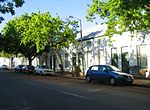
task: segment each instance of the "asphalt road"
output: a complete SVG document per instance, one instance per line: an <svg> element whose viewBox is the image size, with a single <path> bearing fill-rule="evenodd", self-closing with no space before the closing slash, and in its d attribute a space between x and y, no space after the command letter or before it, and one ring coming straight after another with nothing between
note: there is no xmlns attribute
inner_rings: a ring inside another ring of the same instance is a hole
<svg viewBox="0 0 150 110"><path fill-rule="evenodd" d="M51 76L36 76L27 74L15 73L0 72L0 110L149 110L150 108L150 89L148 88L137 87L131 86L115 86L115 87L105 84L101 84L97 82L96 82L89 84L82 80L79 80L63 78Z"/></svg>

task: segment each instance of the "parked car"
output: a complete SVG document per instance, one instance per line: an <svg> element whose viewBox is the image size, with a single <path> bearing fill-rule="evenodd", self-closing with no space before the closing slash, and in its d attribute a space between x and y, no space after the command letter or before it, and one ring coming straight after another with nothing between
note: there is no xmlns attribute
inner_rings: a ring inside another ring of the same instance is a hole
<svg viewBox="0 0 150 110"><path fill-rule="evenodd" d="M3 64L0 68L4 70L7 70L8 68L8 66L4 64L4 66Z"/></svg>
<svg viewBox="0 0 150 110"><path fill-rule="evenodd" d="M50 69L46 66L37 66L34 70L34 74L37 75L35 74L44 75L53 75L54 73L55 72L51 69Z"/></svg>
<svg viewBox="0 0 150 110"><path fill-rule="evenodd" d="M31 65L26 65L22 67L22 72L29 73L34 73L34 71L35 67Z"/></svg>
<svg viewBox="0 0 150 110"><path fill-rule="evenodd" d="M19 65L15 67L15 72L22 72L22 67L25 65Z"/></svg>
<svg viewBox="0 0 150 110"><path fill-rule="evenodd" d="M130 74L121 72L117 67L109 65L94 65L90 67L89 68L87 71L86 76L86 80L87 82L91 82L92 80L96 80L104 82L107 82L111 84L111 85L122 84L132 84L132 83L134 79L132 75Z"/></svg>

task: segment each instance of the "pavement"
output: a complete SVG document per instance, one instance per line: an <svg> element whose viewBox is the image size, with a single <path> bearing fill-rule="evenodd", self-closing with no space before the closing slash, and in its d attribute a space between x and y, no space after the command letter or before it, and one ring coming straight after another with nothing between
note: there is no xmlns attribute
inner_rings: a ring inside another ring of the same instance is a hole
<svg viewBox="0 0 150 110"><path fill-rule="evenodd" d="M150 79L146 79L137 77L134 77L133 86L143 87L150 88ZM60 73L56 73L54 76L60 77L69 78L80 80L85 80L85 77L83 75L78 77L73 76L73 74L69 73L62 74ZM7 72L12 72L12 70L6 70L8 71L4 71ZM0 69L0 71L1 71L1 70Z"/></svg>
<svg viewBox="0 0 150 110"><path fill-rule="evenodd" d="M133 86L143 87L150 88L150 79L146 79L142 78L144 79L140 78L136 77L135 79L134 77ZM85 80L85 77L83 76L78 77L74 77L73 75L69 73L70 74L66 74L60 75L62 74L57 74L56 76L68 78L71 78L81 80Z"/></svg>
<svg viewBox="0 0 150 110"><path fill-rule="evenodd" d="M150 79L134 79L133 85L135 86L146 87L150 88Z"/></svg>

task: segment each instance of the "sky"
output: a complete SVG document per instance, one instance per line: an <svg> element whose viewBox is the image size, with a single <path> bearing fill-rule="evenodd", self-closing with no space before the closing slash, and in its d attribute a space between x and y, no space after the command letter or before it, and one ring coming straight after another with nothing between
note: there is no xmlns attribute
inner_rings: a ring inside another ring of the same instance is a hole
<svg viewBox="0 0 150 110"><path fill-rule="evenodd" d="M91 22L87 22L86 18L85 17L87 14L87 8L88 10L87 4L91 4L92 2L92 0L25 0L25 4L22 7L18 8L15 9L15 15L13 16L10 14L1 15L4 17L5 21L3 21L0 25L0 31L4 27L7 22L15 17L19 17L25 13L31 14L29 13L41 11L42 13L46 12L50 12L51 13L53 17L57 15L58 15L63 19L70 17L68 16L73 16L74 18L81 19L82 23L82 28L84 29L92 27L96 25L96 24Z"/></svg>

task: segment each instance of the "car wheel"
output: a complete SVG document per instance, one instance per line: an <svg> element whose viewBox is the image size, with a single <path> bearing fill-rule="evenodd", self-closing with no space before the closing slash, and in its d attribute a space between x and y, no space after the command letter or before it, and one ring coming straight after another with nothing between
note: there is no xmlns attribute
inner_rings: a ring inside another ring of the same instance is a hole
<svg viewBox="0 0 150 110"><path fill-rule="evenodd" d="M34 71L34 75L36 75L36 71Z"/></svg>
<svg viewBox="0 0 150 110"><path fill-rule="evenodd" d="M113 77L111 77L109 81L110 84L112 85L116 85L116 79Z"/></svg>
<svg viewBox="0 0 150 110"><path fill-rule="evenodd" d="M92 81L90 76L86 76L86 82L91 82Z"/></svg>
<svg viewBox="0 0 150 110"><path fill-rule="evenodd" d="M40 71L40 75L42 76L42 71Z"/></svg>

